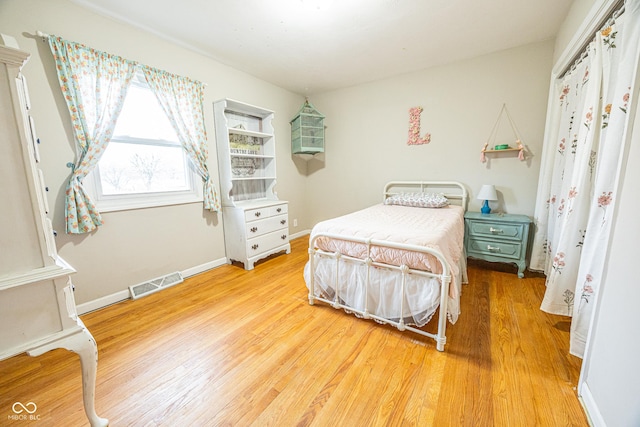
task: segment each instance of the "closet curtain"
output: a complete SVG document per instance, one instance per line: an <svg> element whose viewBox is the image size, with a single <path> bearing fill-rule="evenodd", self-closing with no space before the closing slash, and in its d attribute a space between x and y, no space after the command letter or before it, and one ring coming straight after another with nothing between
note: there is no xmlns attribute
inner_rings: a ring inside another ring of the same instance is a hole
<svg viewBox="0 0 640 427"><path fill-rule="evenodd" d="M541 309L552 314L572 316L570 353L582 358L597 293L602 283L602 275L607 254L612 215L617 201L618 182L623 162L623 152L630 120L628 112L633 101L631 97L637 76L640 41L640 0L628 0L625 5L624 13L612 20L599 32L587 49L585 58L555 85L555 99L551 100L551 117L547 126L543 162L545 166L541 170L535 214L536 229L531 267L547 273L546 290Z"/></svg>

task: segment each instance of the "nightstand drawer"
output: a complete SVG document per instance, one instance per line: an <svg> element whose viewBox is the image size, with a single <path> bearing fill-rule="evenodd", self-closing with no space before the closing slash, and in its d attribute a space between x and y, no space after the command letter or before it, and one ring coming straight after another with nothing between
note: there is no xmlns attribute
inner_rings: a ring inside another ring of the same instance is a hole
<svg viewBox="0 0 640 427"><path fill-rule="evenodd" d="M468 223L468 230L469 236L475 236L484 237L491 236L493 239L497 237L502 238L520 241L522 240L524 232L524 224L510 224L497 222L493 222L469 220Z"/></svg>
<svg viewBox="0 0 640 427"><path fill-rule="evenodd" d="M495 257L519 260L521 258L523 247L521 243L519 242L495 241L470 238L468 242L467 249L468 255L471 256L475 254L489 255Z"/></svg>

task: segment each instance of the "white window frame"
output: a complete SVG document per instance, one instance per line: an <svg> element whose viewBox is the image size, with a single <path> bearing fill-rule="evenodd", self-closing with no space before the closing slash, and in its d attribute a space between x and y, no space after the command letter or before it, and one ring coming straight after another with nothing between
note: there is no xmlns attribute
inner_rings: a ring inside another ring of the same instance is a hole
<svg viewBox="0 0 640 427"><path fill-rule="evenodd" d="M195 171L191 163L185 156L185 160L188 169L187 178L188 190L178 191L157 192L107 195L102 192L100 176L99 163L92 172L87 175L83 181L83 185L94 203L99 212L108 212L165 206L181 204L203 202L203 186L202 179ZM117 142L111 141L115 143L125 142L123 141Z"/></svg>
<svg viewBox="0 0 640 427"><path fill-rule="evenodd" d="M99 212L109 212L192 203L203 202L203 184L202 179L195 169L184 150L181 146L183 158L184 159L188 189L180 191L152 192L143 192L127 194L104 194L101 183L100 174L100 161L96 166L83 180L83 185ZM110 143L117 143L138 144L175 147L176 143L172 141L159 140L129 137L113 137Z"/></svg>

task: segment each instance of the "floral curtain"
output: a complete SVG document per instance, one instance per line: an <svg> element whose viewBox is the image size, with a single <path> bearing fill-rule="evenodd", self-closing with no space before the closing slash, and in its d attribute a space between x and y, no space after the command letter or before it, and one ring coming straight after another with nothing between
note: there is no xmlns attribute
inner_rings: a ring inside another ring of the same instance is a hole
<svg viewBox="0 0 640 427"><path fill-rule="evenodd" d="M201 176L204 182L204 208L216 212L220 210L220 202L214 186L211 179L207 164L208 155L207 140L203 116L203 84L184 77L176 76L160 70L144 67L143 70L146 80L153 91L175 130L182 145L199 175Z"/></svg>
<svg viewBox="0 0 640 427"><path fill-rule="evenodd" d="M191 161L204 181L204 207L215 212L220 210L220 202L207 167L208 156L207 141L203 117L203 84L153 68L50 35L48 40L56 65L59 82L71 117L77 151L77 162L67 164L73 170L66 189L65 212L67 233L77 234L91 232L104 223L101 216L82 185L83 178L96 167L111 138L129 86L138 66L142 69L149 84L166 113Z"/></svg>
<svg viewBox="0 0 640 427"><path fill-rule="evenodd" d="M554 314L572 316L570 352L579 357L583 356L589 325L594 311L595 297L601 285L618 185L629 119L628 112L638 65L640 41L640 0L628 0L625 6L625 12L596 34L596 38L588 48L586 57L556 85L556 98L551 108L553 119L548 123L545 141L546 150L543 161L546 165L541 171L535 217L537 227L531 264L532 268L543 270L547 274L546 290L541 309Z"/></svg>
<svg viewBox="0 0 640 427"><path fill-rule="evenodd" d="M66 189L65 213L67 233L86 233L94 230L104 222L82 185L82 180L95 166L104 152L111 137L127 91L135 70L136 64L114 55L98 51L77 43L67 41L51 35L48 40L56 65L59 83L70 113L77 150L77 159L75 164L68 164L73 170Z"/></svg>

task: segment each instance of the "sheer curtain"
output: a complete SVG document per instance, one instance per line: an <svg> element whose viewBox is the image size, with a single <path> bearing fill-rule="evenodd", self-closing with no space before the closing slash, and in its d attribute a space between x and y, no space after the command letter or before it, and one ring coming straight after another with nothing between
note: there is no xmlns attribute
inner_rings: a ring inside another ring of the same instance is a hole
<svg viewBox="0 0 640 427"><path fill-rule="evenodd" d="M103 223L101 216L82 185L83 178L95 168L110 140L128 88L135 71L136 64L114 55L98 51L77 43L67 41L51 35L48 40L56 65L60 86L69 110L76 144L77 159L75 163L68 164L73 170L66 189L65 210L66 232L76 234L91 232Z"/></svg>
<svg viewBox="0 0 640 427"><path fill-rule="evenodd" d="M144 67L143 71L146 79L174 128L183 147L188 154L189 158L204 182L204 208L216 212L220 210L220 202L214 186L211 179L207 164L208 154L207 139L204 125L203 110L203 84L184 77L176 76L160 70Z"/></svg>
<svg viewBox="0 0 640 427"><path fill-rule="evenodd" d="M601 278L607 253L612 214L616 203L616 193L629 120L628 111L638 66L640 31L640 0L629 0L625 6L625 12L596 34L595 40L589 45L585 59L555 85L556 95L551 106L552 116L547 128L544 161L547 166L541 171L535 217L537 227L531 264L532 268L542 270L547 274L546 290L541 309L549 313L572 316L570 353L582 357L597 292L601 284Z"/></svg>

